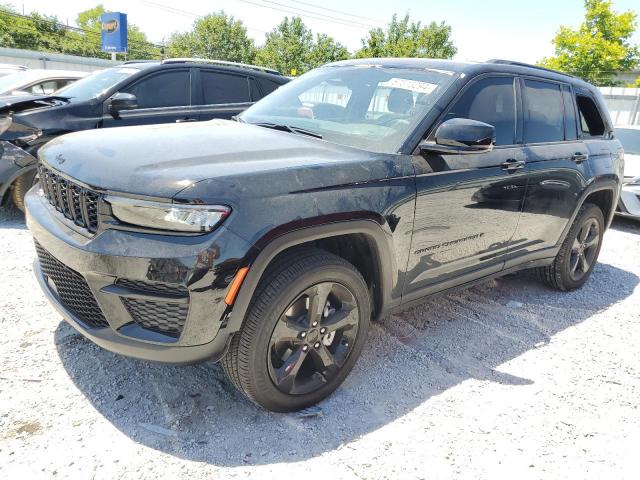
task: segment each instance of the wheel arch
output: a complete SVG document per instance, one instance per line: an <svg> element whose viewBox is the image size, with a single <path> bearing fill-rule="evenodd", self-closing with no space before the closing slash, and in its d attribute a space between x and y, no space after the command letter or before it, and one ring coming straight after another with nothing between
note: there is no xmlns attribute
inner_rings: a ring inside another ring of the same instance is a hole
<svg viewBox="0 0 640 480"><path fill-rule="evenodd" d="M605 219L605 229L608 228L615 214L615 208L620 190L619 183L611 179L607 179L595 183L591 183L582 193L571 217L568 221L557 245L562 245L574 221L583 205L588 202L596 204L602 211Z"/></svg>
<svg viewBox="0 0 640 480"><path fill-rule="evenodd" d="M293 249L308 245L328 251L346 259L358 269L365 279L372 295L372 311L376 316L385 311L392 302L391 296L393 276L395 265L389 237L378 223L372 220L354 220L303 228L280 235L261 248L250 264L249 272L244 280L233 305L228 326L229 334L239 330L246 315L256 288L267 270L277 256ZM356 249L366 247L370 251L360 252ZM367 256L372 255L373 263Z"/></svg>

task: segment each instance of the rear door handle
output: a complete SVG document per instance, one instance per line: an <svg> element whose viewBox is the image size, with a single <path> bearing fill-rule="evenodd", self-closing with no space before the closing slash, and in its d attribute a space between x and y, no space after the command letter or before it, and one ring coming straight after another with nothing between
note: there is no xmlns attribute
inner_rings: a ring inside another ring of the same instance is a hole
<svg viewBox="0 0 640 480"><path fill-rule="evenodd" d="M502 169L510 171L523 168L525 166L525 162L514 159L508 159L500 165Z"/></svg>
<svg viewBox="0 0 640 480"><path fill-rule="evenodd" d="M580 152L576 152L571 157L573 161L579 164L587 160L588 159L588 155Z"/></svg>

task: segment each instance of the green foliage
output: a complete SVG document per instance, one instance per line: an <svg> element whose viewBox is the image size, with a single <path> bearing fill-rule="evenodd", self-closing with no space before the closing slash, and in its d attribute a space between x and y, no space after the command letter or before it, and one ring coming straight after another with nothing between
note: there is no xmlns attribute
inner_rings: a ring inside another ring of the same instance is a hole
<svg viewBox="0 0 640 480"><path fill-rule="evenodd" d="M412 57L435 58L452 58L458 50L451 40L451 27L444 22L438 23L432 22L423 27L421 22L411 22L408 14L400 21L395 13L390 23L385 30L378 28L370 30L367 37L362 40L363 47L354 54L357 58L377 57Z"/></svg>
<svg viewBox="0 0 640 480"><path fill-rule="evenodd" d="M613 11L611 0L585 0L585 20L577 30L562 25L552 41L555 47L555 56L542 59L540 65L578 76L596 85L607 86L616 85L615 72L634 69L640 63L640 52L637 46L631 45L629 41L636 28L636 13L628 11L619 14Z"/></svg>
<svg viewBox="0 0 640 480"><path fill-rule="evenodd" d="M260 64L277 70L288 75L299 75L311 69L332 61L342 60L349 57L348 50L341 44L337 42L331 37L323 34L319 35L314 39L312 31L304 25L300 17L285 17L281 23L266 35L265 45L257 51L256 62Z"/></svg>
<svg viewBox="0 0 640 480"><path fill-rule="evenodd" d="M250 63L254 61L256 50L253 40L248 37L246 29L241 21L220 11L201 18L195 21L192 31L184 33L173 33L168 42L167 52L169 57L198 57L211 59Z"/></svg>
<svg viewBox="0 0 640 480"><path fill-rule="evenodd" d="M21 16L10 5L0 5L0 46L7 47L69 54L105 58L110 58L110 54L101 52L100 43L100 17L105 11L104 7L100 5L86 11L79 13L76 21L81 31L65 28L57 17L41 15L37 13L32 13L26 17ZM159 48L149 43L145 35L134 24L128 24L129 59L141 59L160 58Z"/></svg>

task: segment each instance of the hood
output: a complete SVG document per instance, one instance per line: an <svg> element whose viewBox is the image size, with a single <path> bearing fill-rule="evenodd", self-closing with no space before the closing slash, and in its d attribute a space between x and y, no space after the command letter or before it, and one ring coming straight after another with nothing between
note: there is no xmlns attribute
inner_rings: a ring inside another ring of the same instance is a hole
<svg viewBox="0 0 640 480"><path fill-rule="evenodd" d="M624 158L625 163L624 168L624 177L640 177L640 154L631 154L625 153Z"/></svg>
<svg viewBox="0 0 640 480"><path fill-rule="evenodd" d="M21 112L27 110L39 108L55 106L68 103L68 99L64 97L48 95L37 96L33 95L15 95L11 96L0 96L0 114L5 113Z"/></svg>
<svg viewBox="0 0 640 480"><path fill-rule="evenodd" d="M39 156L43 162L79 181L98 189L155 197L170 198L191 185L207 179L215 179L217 185L234 188L237 195L261 195L268 191L270 195L350 183L384 179L402 175L393 159L393 155L376 154L353 148L341 146L315 138L226 120L213 120L208 122L126 127L78 132L55 138L39 151ZM335 168L318 168L332 163Z"/></svg>

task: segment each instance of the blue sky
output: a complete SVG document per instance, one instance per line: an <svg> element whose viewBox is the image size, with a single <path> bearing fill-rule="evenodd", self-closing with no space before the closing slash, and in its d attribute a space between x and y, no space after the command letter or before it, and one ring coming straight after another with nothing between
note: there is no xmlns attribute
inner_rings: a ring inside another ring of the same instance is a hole
<svg viewBox="0 0 640 480"><path fill-rule="evenodd" d="M443 20L452 26L454 42L458 48L457 58L463 60L484 60L490 58L503 58L532 62L554 53L550 41L560 25L578 26L583 16L583 0L502 1L498 0L418 0L390 2L386 0L186 0L179 2L168 0L103 0L106 9L128 13L130 22L138 25L153 42L160 42L173 31L188 30L197 16L222 9L242 20L258 43L263 41L265 31L269 30L286 15L292 15L281 10L295 10L314 31L327 33L343 43L352 51L360 46L360 40L372 26L383 25L395 11L400 15L409 12L412 18L424 22ZM62 1L40 0L8 1L28 13L33 10L55 15L72 23L78 12L96 5L100 0L68 0ZM640 13L640 0L613 0L614 8L620 11L630 9ZM314 18L313 12L332 16L337 19L324 19ZM634 42L640 45L640 28L634 36ZM357 16L346 17L342 12Z"/></svg>

